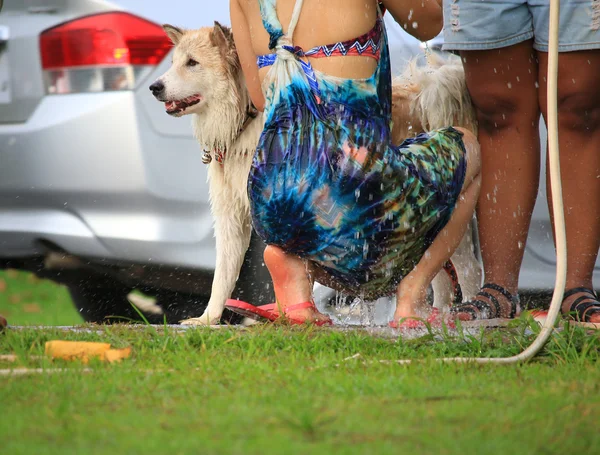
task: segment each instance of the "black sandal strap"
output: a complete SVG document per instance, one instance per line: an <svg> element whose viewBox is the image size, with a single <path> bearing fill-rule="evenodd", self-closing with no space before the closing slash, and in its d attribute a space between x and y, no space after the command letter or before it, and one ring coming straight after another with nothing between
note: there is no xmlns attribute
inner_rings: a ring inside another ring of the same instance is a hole
<svg viewBox="0 0 600 455"><path fill-rule="evenodd" d="M584 287L577 287L566 291L564 294L563 299L564 300L569 297L575 294L580 293L585 293L589 294L593 296L597 299L597 296L594 290L590 288Z"/></svg>
<svg viewBox="0 0 600 455"><path fill-rule="evenodd" d="M508 291L503 287L495 283L485 283L482 287L482 289L491 289L496 291L500 293L508 300L512 302L518 300L518 298L514 296Z"/></svg>
<svg viewBox="0 0 600 455"><path fill-rule="evenodd" d="M452 306L450 310L451 312L460 313L467 313L472 316L472 320L476 320L477 318L477 314L478 314L477 310L470 305L469 302L467 302L460 304L461 305ZM458 307L460 307L460 310L454 310Z"/></svg>
<svg viewBox="0 0 600 455"><path fill-rule="evenodd" d="M492 311L493 309L491 305L487 302L482 300L476 299L472 301L473 306L474 306L478 309L480 314L483 312L487 312L487 318L484 319L491 319L492 317Z"/></svg>
<svg viewBox="0 0 600 455"><path fill-rule="evenodd" d="M462 289L459 281L457 272L455 267L452 261L448 260L444 265L443 268L448 275L450 279L452 284L454 297L453 304L458 304L462 303L463 298Z"/></svg>
<svg viewBox="0 0 600 455"><path fill-rule="evenodd" d="M495 312L494 311L495 318L499 317L501 314L501 306L499 302L496 298L496 297L489 293L482 290L476 295L481 296L486 298L493 304ZM489 302L487 305L490 306Z"/></svg>
<svg viewBox="0 0 600 455"><path fill-rule="evenodd" d="M582 322L589 322L591 316L600 312L600 302L594 297L585 296L581 296L574 301L570 306L569 313L575 313L578 320ZM583 302L587 301L587 303Z"/></svg>
<svg viewBox="0 0 600 455"><path fill-rule="evenodd" d="M477 299L476 299L456 305L453 305L450 309L451 312L456 313L467 313L472 316L472 320L483 319L491 319L491 314L484 318L480 317L481 313L485 311L491 313L492 311L492 306L487 302Z"/></svg>
<svg viewBox="0 0 600 455"><path fill-rule="evenodd" d="M513 318L516 316L518 304L521 302L518 296L514 296L508 291L503 287L495 283L485 283L482 287L482 289L491 289L498 292L504 296L508 300L511 305L510 313L509 314L509 318Z"/></svg>
<svg viewBox="0 0 600 455"><path fill-rule="evenodd" d="M493 295L485 291L485 289L490 289L498 292L506 298L510 304L510 318L514 318L517 312L519 302L519 298L513 295L501 286L495 283L485 283L477 294L474 300L459 304L456 304L451 307L451 312L456 313L467 313L473 316L473 320L478 319L477 313L487 312L487 319L501 317L502 313L502 308L497 298ZM478 297L482 297L487 299L487 301L480 300Z"/></svg>
<svg viewBox="0 0 600 455"><path fill-rule="evenodd" d="M473 316L473 320L480 319L491 319L498 316L501 307L497 299L490 294L484 291L480 291L473 300L458 304L453 305L450 310L455 313L468 313ZM478 313L480 314L485 311L487 313L485 318L478 318ZM489 301L479 300L479 296L489 299Z"/></svg>
<svg viewBox="0 0 600 455"><path fill-rule="evenodd" d="M592 308L585 312L583 316L584 316L584 321L582 322L590 322L591 317L597 314L600 314L600 307L596 306L595 308Z"/></svg>

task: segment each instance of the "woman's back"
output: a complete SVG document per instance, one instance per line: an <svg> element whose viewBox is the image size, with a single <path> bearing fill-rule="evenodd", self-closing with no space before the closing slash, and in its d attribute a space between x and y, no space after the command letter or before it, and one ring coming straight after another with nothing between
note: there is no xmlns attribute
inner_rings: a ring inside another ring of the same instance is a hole
<svg viewBox="0 0 600 455"><path fill-rule="evenodd" d="M360 36L372 29L377 17L377 0L304 0L302 10L293 37L293 44L307 50L320 45L325 45L348 40ZM337 77L352 78L365 78L372 75L376 67L376 62L372 59L361 56L352 56L336 57L332 56L327 58L309 59L315 69ZM269 47L269 35L264 26L258 0L240 0L240 5L245 15L249 26L252 46L256 55L263 55L273 52ZM276 6L277 16L285 32L287 32L296 0L276 0ZM259 73L262 80L269 68L263 68Z"/></svg>

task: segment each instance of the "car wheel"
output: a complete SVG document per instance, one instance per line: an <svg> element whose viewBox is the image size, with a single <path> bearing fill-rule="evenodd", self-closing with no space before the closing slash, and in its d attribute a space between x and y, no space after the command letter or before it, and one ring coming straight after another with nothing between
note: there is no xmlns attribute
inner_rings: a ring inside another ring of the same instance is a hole
<svg viewBox="0 0 600 455"><path fill-rule="evenodd" d="M208 300L206 296L192 296L166 290L160 290L153 293L155 298L150 300L143 297L139 300L148 300L148 306L141 304L144 302L135 302L143 317L134 309L128 297L132 289L123 285L117 281L102 277L96 277L77 284L67 284L73 303L86 322L102 324L136 321L162 325L165 321L169 324L175 324L179 321L186 318L189 312L198 307L203 308ZM162 310L162 312L152 311L153 310Z"/></svg>
<svg viewBox="0 0 600 455"><path fill-rule="evenodd" d="M98 274L76 281L67 283L73 302L85 321L96 323L109 323L124 322L129 319L140 321L141 317L132 306L127 297L133 289L107 277ZM265 245L259 237L253 233L236 286L231 297L258 305L274 302L274 297L270 276L263 260ZM185 319L200 316L207 305L210 295L210 289L207 289L207 295L191 294L165 289L142 289L144 293L157 299L154 303L162 309L163 314L143 313L147 321L154 324L162 324L165 320L169 324L176 324ZM234 313L224 311L222 322L234 324L241 322L242 318Z"/></svg>
<svg viewBox="0 0 600 455"><path fill-rule="evenodd" d="M68 289L74 305L86 322L90 322L102 324L121 322L126 322L127 319L131 319L140 320L139 314L133 308L127 299L127 296L131 290L125 287L116 281L103 277L97 276L93 276L76 283L71 283L67 284Z"/></svg>
<svg viewBox="0 0 600 455"><path fill-rule="evenodd" d="M259 237L253 232L248 250L245 256L238 280L231 298L242 300L257 305L265 304L274 302L274 295L270 275L263 261L263 256L265 245ZM182 320L200 316L206 307L210 296L210 289L205 296L159 289L153 292L149 290L148 293L156 297L156 302L163 310L167 316L167 323L177 323ZM225 310L221 319L222 323L236 324L241 322L243 318L236 314Z"/></svg>

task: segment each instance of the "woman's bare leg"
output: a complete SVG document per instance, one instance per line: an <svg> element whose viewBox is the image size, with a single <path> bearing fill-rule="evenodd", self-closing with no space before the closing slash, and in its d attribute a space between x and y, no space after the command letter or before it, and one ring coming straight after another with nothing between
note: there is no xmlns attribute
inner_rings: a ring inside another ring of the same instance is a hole
<svg viewBox="0 0 600 455"><path fill-rule="evenodd" d="M597 82L600 72L600 50L561 53L559 60L558 101L559 137L561 174L567 238L567 289L582 287L592 288L592 276L600 245L600 87ZM546 92L546 78L548 57L547 53L539 53L540 67L540 105L545 118L547 113ZM567 312L574 300L584 294L577 294L564 300L563 311ZM548 179L548 203L552 212L550 187ZM591 317L591 322L600 322L600 314Z"/></svg>
<svg viewBox="0 0 600 455"><path fill-rule="evenodd" d="M467 85L474 103L479 123L478 137L481 147L482 171L482 182L477 211L480 242L486 282L496 283L515 295L518 289L518 279L532 213L538 190L540 167L538 81L538 66L531 40L512 46L494 50L461 52L465 69ZM485 290L497 298L502 310L500 316L507 317L510 313L511 303L497 291ZM465 320L473 319L469 313L458 313L459 318Z"/></svg>
<svg viewBox="0 0 600 455"><path fill-rule="evenodd" d="M299 257L285 253L281 248L270 245L265 248L264 257L265 263L272 277L277 305L276 312L281 314L289 306L313 300L312 289L312 281L309 276L307 271L306 262ZM327 317L319 312L309 308L287 312L287 315L297 320L313 321L318 320L327 319Z"/></svg>
<svg viewBox="0 0 600 455"><path fill-rule="evenodd" d="M426 302L427 288L437 273L441 270L443 265L452 255L460 243L472 219L480 188L481 181L480 170L480 158L479 145L475 136L470 131L460 128L455 128L464 134L463 139L467 153L466 155L467 169L464 184L457 204L449 222L435 239L413 271L402 280L397 290L397 305L393 320L397 320L407 317L426 317L432 311Z"/></svg>

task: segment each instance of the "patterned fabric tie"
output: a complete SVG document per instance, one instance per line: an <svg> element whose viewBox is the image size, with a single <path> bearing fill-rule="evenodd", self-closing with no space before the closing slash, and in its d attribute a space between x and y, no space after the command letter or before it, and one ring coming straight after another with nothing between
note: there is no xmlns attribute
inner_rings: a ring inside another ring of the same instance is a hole
<svg viewBox="0 0 600 455"><path fill-rule="evenodd" d="M303 49L299 46L283 45L282 48L294 55L300 64L307 78L311 91L315 98L317 104L321 104L321 94L316 76L311 64L308 60Z"/></svg>
<svg viewBox="0 0 600 455"><path fill-rule="evenodd" d="M299 62L306 77L312 93L318 105L321 103L321 94L316 76L311 64L306 57L304 50L298 46L284 44L282 45L278 45L277 48L285 51L296 58L297 61ZM281 53L276 53L274 54L270 54L262 55L257 57L257 63L259 68L262 68L270 66L274 64L278 56L286 59Z"/></svg>

